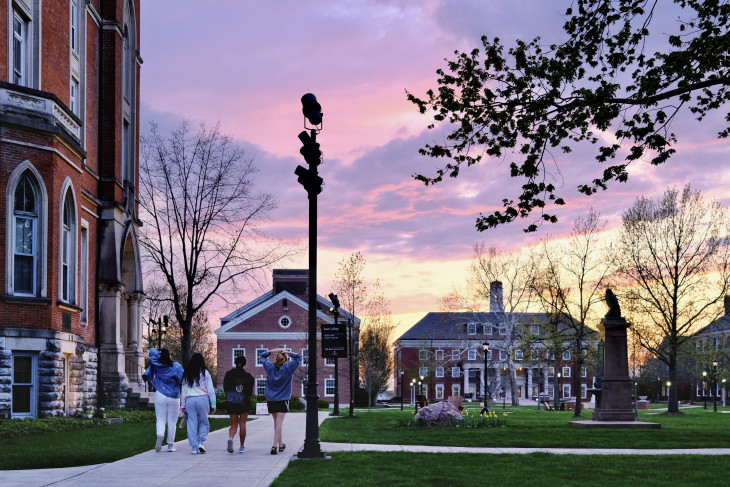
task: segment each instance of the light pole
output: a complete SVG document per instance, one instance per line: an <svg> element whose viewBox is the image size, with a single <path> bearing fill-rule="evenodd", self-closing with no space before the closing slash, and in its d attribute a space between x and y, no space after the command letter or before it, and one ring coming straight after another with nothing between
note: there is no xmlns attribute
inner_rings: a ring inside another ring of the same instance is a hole
<svg viewBox="0 0 730 487"><path fill-rule="evenodd" d="M415 386L416 388L416 382L417 382L415 378L413 378L411 382L411 393L416 413L418 409L418 405L416 395L416 391Z"/></svg>
<svg viewBox="0 0 730 487"><path fill-rule="evenodd" d="M349 371L349 379L350 401L350 405L348 415L350 417L354 417L354 410L355 392L353 386L353 343L352 334L353 320L348 317L348 337Z"/></svg>
<svg viewBox="0 0 730 487"><path fill-rule="evenodd" d="M404 379L404 370L400 370L399 374L400 376L400 383L401 403L401 411L403 411L404 407L403 399L404 393L403 383Z"/></svg>
<svg viewBox="0 0 730 487"><path fill-rule="evenodd" d="M702 372L703 377L703 381L702 386L703 391L704 409L707 409L707 388L706 386L707 372L705 371Z"/></svg>
<svg viewBox="0 0 730 487"><path fill-rule="evenodd" d="M723 401L723 406L726 406L726 390L725 388L726 380L724 377L721 382L722 383L723 397L722 395Z"/></svg>
<svg viewBox="0 0 730 487"><path fill-rule="evenodd" d="M335 356L335 392L334 399L333 416L340 416L339 401L339 373L338 366L339 358ZM330 311L333 313L334 319L335 328L338 328L339 309L340 305L338 298L334 293L330 293L328 296L333 305Z"/></svg>
<svg viewBox="0 0 730 487"><path fill-rule="evenodd" d="M157 335L157 350L160 351L161 347L162 336L166 333L168 326L168 315L165 315L161 318L156 321L151 318L150 317L149 321L152 325L151 333Z"/></svg>
<svg viewBox="0 0 730 487"><path fill-rule="evenodd" d="M671 385L671 381L667 381L666 383L667 391L668 402L669 402L670 390Z"/></svg>
<svg viewBox="0 0 730 487"><path fill-rule="evenodd" d="M484 408L488 408L488 359L489 345L488 341L483 343L484 361Z"/></svg>
<svg viewBox="0 0 730 487"><path fill-rule="evenodd" d="M713 411L717 413L717 396L716 392L717 386L716 382L717 378L717 372L718 362L713 360L712 382L713 404Z"/></svg>
<svg viewBox="0 0 730 487"><path fill-rule="evenodd" d="M321 107L313 94L308 93L301 97L303 115L305 119L304 126L307 130L306 119L316 128L311 128L309 134L305 129L298 136L303 145L300 151L308 165L308 169L298 165L294 172L298 177L298 182L307 190L309 203L309 243L308 328L308 375L306 391L306 431L303 449L298 453L298 458L324 458L324 453L320 449L318 413L316 405L319 398L317 388L317 295L316 291L317 277L317 195L321 192L323 181L318 174L317 167L321 162L321 152L315 137L321 128L322 120Z"/></svg>

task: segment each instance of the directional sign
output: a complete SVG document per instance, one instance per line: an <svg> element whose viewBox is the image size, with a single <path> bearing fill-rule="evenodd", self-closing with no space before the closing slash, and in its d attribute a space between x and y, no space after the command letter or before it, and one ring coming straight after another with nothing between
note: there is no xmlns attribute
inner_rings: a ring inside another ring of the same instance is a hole
<svg viewBox="0 0 730 487"><path fill-rule="evenodd" d="M347 358L347 343L346 324L342 323L336 324L322 324L321 327L322 358Z"/></svg>

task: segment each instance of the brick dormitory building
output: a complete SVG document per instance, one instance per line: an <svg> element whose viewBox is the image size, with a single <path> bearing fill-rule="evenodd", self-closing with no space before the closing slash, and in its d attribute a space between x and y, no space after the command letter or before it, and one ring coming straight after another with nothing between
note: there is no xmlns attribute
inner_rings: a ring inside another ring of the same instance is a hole
<svg viewBox="0 0 730 487"><path fill-rule="evenodd" d="M0 230L4 238L0 239L0 410L0 417L35 417L90 414L97 407L123 407L143 361L139 305L144 297L137 237L139 222L137 218L139 79L140 64L139 29L140 0L3 0L0 14L0 126Z"/></svg>

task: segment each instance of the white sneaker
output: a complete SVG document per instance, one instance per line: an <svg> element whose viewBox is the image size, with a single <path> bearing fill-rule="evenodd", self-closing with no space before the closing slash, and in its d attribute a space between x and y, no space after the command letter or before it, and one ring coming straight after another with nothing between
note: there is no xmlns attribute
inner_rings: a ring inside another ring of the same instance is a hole
<svg viewBox="0 0 730 487"><path fill-rule="evenodd" d="M245 449L245 447L241 446L239 449L239 454L240 454L244 453Z"/></svg>
<svg viewBox="0 0 730 487"><path fill-rule="evenodd" d="M196 455L198 454L198 449L195 447L193 447L191 453L191 454Z"/></svg>
<svg viewBox="0 0 730 487"><path fill-rule="evenodd" d="M198 444L198 452L203 454L207 452L206 448L205 448L204 444L200 444L199 446Z"/></svg>
<svg viewBox="0 0 730 487"><path fill-rule="evenodd" d="M155 451L160 453L163 440L163 436L157 436L155 447Z"/></svg>
<svg viewBox="0 0 730 487"><path fill-rule="evenodd" d="M231 438L229 438L227 442L227 449L228 453L233 453L233 439Z"/></svg>
<svg viewBox="0 0 730 487"><path fill-rule="evenodd" d="M167 451L170 452L175 452L176 450L174 446L172 445L168 445L168 447Z"/></svg>

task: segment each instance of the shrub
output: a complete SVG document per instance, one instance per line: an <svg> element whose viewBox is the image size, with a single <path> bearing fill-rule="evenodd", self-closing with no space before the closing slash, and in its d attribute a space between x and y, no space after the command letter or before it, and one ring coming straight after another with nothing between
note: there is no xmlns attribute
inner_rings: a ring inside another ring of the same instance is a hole
<svg viewBox="0 0 730 487"><path fill-rule="evenodd" d="M110 410L108 409L104 411L108 418L122 418L124 422L135 423L142 423L156 420L155 411L152 409L136 410L138 409L118 409Z"/></svg>
<svg viewBox="0 0 730 487"><path fill-rule="evenodd" d="M108 426L107 422L97 419L86 419L57 417L55 418L36 418L10 419L0 420L0 439L22 437L38 433L57 432L94 428Z"/></svg>
<svg viewBox="0 0 730 487"><path fill-rule="evenodd" d="M317 405L318 409L329 409L330 407L330 403L325 400L321 399L318 399L317 401Z"/></svg>
<svg viewBox="0 0 730 487"><path fill-rule="evenodd" d="M306 407L305 405L298 396L292 396L289 403L290 410L296 410L300 411L305 409Z"/></svg>

